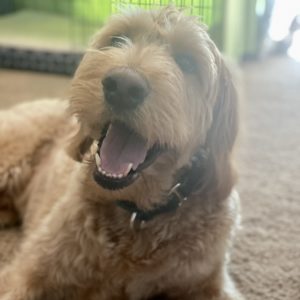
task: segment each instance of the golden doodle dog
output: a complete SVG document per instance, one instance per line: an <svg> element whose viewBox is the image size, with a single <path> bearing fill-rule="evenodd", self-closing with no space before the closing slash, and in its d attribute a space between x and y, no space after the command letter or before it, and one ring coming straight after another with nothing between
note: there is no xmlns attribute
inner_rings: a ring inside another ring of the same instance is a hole
<svg viewBox="0 0 300 300"><path fill-rule="evenodd" d="M11 262L2 267L0 278L0 300L105 300L120 299L141 300L160 299L235 300L242 299L227 272L228 252L238 217L238 197L233 188L235 180L231 157L237 131L237 100L231 77L218 50L201 24L171 6L157 11L136 11L112 18L95 37L84 57L73 79L69 104L62 101L41 101L21 105L0 114L0 202L2 227L16 221L16 215L20 218L24 234L22 242Z"/></svg>

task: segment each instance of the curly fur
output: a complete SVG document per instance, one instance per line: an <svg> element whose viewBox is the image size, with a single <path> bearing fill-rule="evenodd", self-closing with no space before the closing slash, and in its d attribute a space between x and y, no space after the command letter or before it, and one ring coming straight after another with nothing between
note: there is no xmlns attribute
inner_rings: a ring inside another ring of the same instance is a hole
<svg viewBox="0 0 300 300"><path fill-rule="evenodd" d="M187 16L171 7L157 11L134 11L121 16L114 16L94 38L74 77L71 88L69 105L62 101L43 101L25 104L1 113L0 129L0 224L6 226L15 221L15 213L10 221L11 209L17 211L22 223L24 234L22 245L14 258L0 273L0 300L73 299L128 299L132 300L153 299L176 299L237 300L242 298L236 290L227 272L227 254L238 219L238 196L233 190L235 177L231 161L232 152L237 132L237 98L230 74L219 52L201 24L195 18ZM168 148L134 183L124 189L113 191L104 189L95 182L92 175L95 164L93 156L93 141L98 139L104 124L115 119L122 120L151 143L156 142ZM148 209L160 203L174 182L174 177L181 168L189 164L192 156L201 147L208 150L206 173L201 176L204 180L200 188L175 212L159 216L148 222L146 228L134 230L129 228L130 214L115 205L114 199L129 199L142 209ZM106 105L100 81L110 69L123 66L132 68L144 76L151 85L151 91L144 103L135 111L116 116ZM194 58L197 69L191 73L182 71L176 62L176 55L185 53ZM109 40L116 35L124 36L122 47L112 47Z"/></svg>

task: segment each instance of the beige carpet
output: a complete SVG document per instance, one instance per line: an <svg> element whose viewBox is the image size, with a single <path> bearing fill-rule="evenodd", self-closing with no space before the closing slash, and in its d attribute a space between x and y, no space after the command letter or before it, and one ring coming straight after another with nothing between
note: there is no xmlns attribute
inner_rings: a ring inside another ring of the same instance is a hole
<svg viewBox="0 0 300 300"><path fill-rule="evenodd" d="M70 77L61 76L49 75L41 73L27 72L16 71L0 69L0 108L6 108L15 104L22 101L27 101L39 99L44 98L63 97L67 97L70 80Z"/></svg>
<svg viewBox="0 0 300 300"><path fill-rule="evenodd" d="M242 119L243 127L238 154L238 164L240 172L240 180L238 188L242 199L243 211L243 227L236 242L232 257L232 264L231 269L239 287L248 300L300 300L300 144L300 65L286 59L273 59L267 61L245 66L246 98L243 104L243 115ZM0 71L0 105L6 107L19 99L24 100L41 97L64 95L69 79L50 76ZM16 232L0 232L0 261L8 260L18 239Z"/></svg>
<svg viewBox="0 0 300 300"><path fill-rule="evenodd" d="M300 65L288 59L274 59L266 62L248 66L244 68L246 85L246 99L243 107L244 115L242 119L244 127L239 150L239 160L240 178L239 189L242 200L243 210L243 229L240 233L233 256L233 263L232 270L241 289L249 300L300 300L300 147Z"/></svg>

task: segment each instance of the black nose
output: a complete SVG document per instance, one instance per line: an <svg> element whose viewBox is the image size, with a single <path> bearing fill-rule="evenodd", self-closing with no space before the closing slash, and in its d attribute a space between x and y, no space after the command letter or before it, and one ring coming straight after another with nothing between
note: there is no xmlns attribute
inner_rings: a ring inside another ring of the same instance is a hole
<svg viewBox="0 0 300 300"><path fill-rule="evenodd" d="M132 69L128 68L116 68L108 72L108 73L102 81L104 95L107 102L113 109L121 111L124 110L130 110L134 109L144 101L146 97L149 93L149 86L147 81L139 73Z"/></svg>

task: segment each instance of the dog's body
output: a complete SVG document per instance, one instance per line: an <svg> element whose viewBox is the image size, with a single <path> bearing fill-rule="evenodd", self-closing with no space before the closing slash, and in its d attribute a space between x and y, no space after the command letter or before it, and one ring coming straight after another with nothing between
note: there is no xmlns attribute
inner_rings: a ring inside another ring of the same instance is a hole
<svg viewBox="0 0 300 300"><path fill-rule="evenodd" d="M23 105L2 113L0 120L0 204L2 225L13 220L12 209L22 216L24 240L15 258L0 274L0 300L71 299L133 299L175 299L236 300L241 298L231 282L226 269L227 252L238 217L238 197L233 190L234 178L230 160L237 129L237 103L229 74L217 50L203 29L194 19L186 17L171 7L158 12L139 12L112 20L96 37L91 50L87 52L74 78L69 109L65 111L67 104L61 101L44 101ZM171 189L178 181L189 190ZM68 112L77 117L79 123L74 123ZM70 133L76 132L70 143ZM123 136L128 136L125 146ZM68 154L64 151L68 143Z"/></svg>

